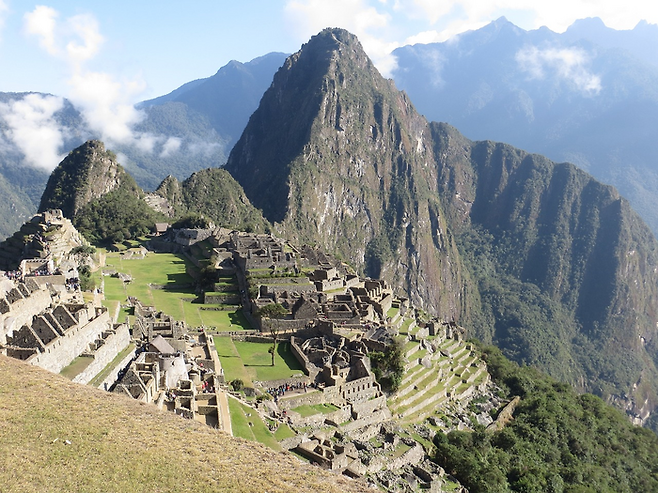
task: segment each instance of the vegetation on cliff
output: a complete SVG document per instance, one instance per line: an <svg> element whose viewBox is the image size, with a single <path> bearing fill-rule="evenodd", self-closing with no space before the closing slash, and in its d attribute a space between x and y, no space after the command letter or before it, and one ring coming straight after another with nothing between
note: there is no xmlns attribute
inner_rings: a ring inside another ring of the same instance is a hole
<svg viewBox="0 0 658 493"><path fill-rule="evenodd" d="M520 367L506 359L496 347L483 347L483 354L492 377L510 400L514 395L521 398L515 409L512 421L500 431L486 431L478 425L475 432L453 431L446 435L440 433L435 436L436 458L448 473L452 474L473 493L494 492L616 492L658 491L658 437L651 431L631 425L622 414L591 394L578 394L568 385L560 383L530 367Z"/></svg>
<svg viewBox="0 0 658 493"><path fill-rule="evenodd" d="M470 141L446 124L429 123L415 111L410 101L374 69L355 37L341 29L328 29L313 38L283 64L231 154L225 167L243 186L248 197L274 224L274 230L295 242L314 244L339 255L364 274L389 279L393 285L406 291L414 304L448 320L457 320L479 338L500 345L511 358L541 367L581 390L594 392L630 411L641 422L658 404L658 310L658 244L648 229L613 188L601 184L573 166L552 162L504 144Z"/></svg>
<svg viewBox="0 0 658 493"><path fill-rule="evenodd" d="M164 215L147 205L144 193L129 173L118 163L113 152L106 150L102 142L89 141L70 153L53 172L41 200L40 210L59 208L90 241L99 243L118 242L152 232L155 222L168 220ZM269 225L260 212L251 205L241 188L224 169L211 168L195 173L182 183L170 175L161 184L156 193L165 199L174 213L174 218L190 224L191 218L203 216L206 223L209 219L217 226L252 231L269 231Z"/></svg>
<svg viewBox="0 0 658 493"><path fill-rule="evenodd" d="M161 216L151 209L143 200L144 193L118 162L114 153L106 149L102 142L92 140L73 150L57 167L52 173L42 197L39 210L43 211L54 208L61 209L65 217L69 218L80 232L92 242L117 242L143 235L152 230L153 225Z"/></svg>
<svg viewBox="0 0 658 493"><path fill-rule="evenodd" d="M195 173L181 183L171 176L167 177L158 188L155 193L165 198L177 217L201 214L218 226L238 229L251 232L262 232L269 231L270 227L260 211L254 207L246 196L242 188L226 170L215 168L208 168Z"/></svg>

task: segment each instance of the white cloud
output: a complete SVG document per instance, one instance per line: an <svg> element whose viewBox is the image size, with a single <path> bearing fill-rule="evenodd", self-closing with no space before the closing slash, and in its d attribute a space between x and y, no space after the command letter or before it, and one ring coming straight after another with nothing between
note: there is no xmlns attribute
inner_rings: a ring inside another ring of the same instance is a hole
<svg viewBox="0 0 658 493"><path fill-rule="evenodd" d="M528 74L531 79L543 79L549 76L553 75L572 84L580 91L590 94L598 94L601 89L601 78L588 70L589 58L584 50L577 48L561 48L539 49L533 46L525 48L516 53L515 58L520 68Z"/></svg>
<svg viewBox="0 0 658 493"><path fill-rule="evenodd" d="M6 103L0 103L0 115L7 125L6 136L25 155L26 161L30 164L50 171L55 168L64 156L60 154L63 142L65 129L60 128L53 115L63 108L63 98L52 96L43 96L36 94L28 94L22 99Z"/></svg>
<svg viewBox="0 0 658 493"><path fill-rule="evenodd" d="M104 40L100 32L97 20L91 14L82 14L71 17L62 22L58 21L59 13L51 7L41 5L24 15L24 33L38 38L40 46L51 55L69 62L75 67L96 55Z"/></svg>
<svg viewBox="0 0 658 493"><path fill-rule="evenodd" d="M180 149L182 142L181 138L173 137L169 137L163 145L162 150L160 153L160 157L163 158L167 157L176 152Z"/></svg>
<svg viewBox="0 0 658 493"><path fill-rule="evenodd" d="M66 50L69 60L77 63L81 63L94 57L98 52L104 40L103 36L100 33L98 23L92 15L86 14L81 14L70 18L67 22L69 31L76 34L78 39L72 38L66 45Z"/></svg>
<svg viewBox="0 0 658 493"><path fill-rule="evenodd" d="M39 39L39 45L51 55L58 55L60 51L57 46L55 35L56 26L58 14L53 8L45 6L37 6L33 11L25 14L24 17L25 25L24 29L27 34L35 36Z"/></svg>
<svg viewBox="0 0 658 493"><path fill-rule="evenodd" d="M291 25L295 28L302 39L306 39L327 27L342 27L356 34L366 32L373 28L383 28L387 26L390 20L390 16L379 12L376 8L369 6L366 0L338 0L330 2L323 0L291 0L286 3L285 10L292 20Z"/></svg>
<svg viewBox="0 0 658 493"><path fill-rule="evenodd" d="M58 12L51 7L39 6L24 16L26 34L37 37L41 47L52 56L65 62L68 66L70 73L67 83L69 90L67 97L82 114L91 131L110 147L117 144L133 146L146 153L152 153L156 145L165 142L165 137L135 131L134 126L144 119L145 114L135 108L133 102L146 88L146 84L139 79L129 80L119 80L110 74L88 70L85 65L97 55L104 41L97 19L92 14L79 14L60 21ZM173 141L164 149L168 155L178 150Z"/></svg>
<svg viewBox="0 0 658 493"><path fill-rule="evenodd" d="M188 143L187 147L190 154L195 155L202 155L206 157L209 157L218 152L222 150L222 145L218 143L207 142L200 140L195 140L195 141Z"/></svg>
<svg viewBox="0 0 658 493"><path fill-rule="evenodd" d="M143 119L143 113L135 109L131 101L135 95L143 91L145 84L134 81L117 81L110 75L105 73L80 71L72 75L68 82L70 89L69 98L76 107L80 110L91 129L99 134L101 138L109 143L130 144L141 143L142 147L149 148L148 140L139 135L134 135L132 127Z"/></svg>

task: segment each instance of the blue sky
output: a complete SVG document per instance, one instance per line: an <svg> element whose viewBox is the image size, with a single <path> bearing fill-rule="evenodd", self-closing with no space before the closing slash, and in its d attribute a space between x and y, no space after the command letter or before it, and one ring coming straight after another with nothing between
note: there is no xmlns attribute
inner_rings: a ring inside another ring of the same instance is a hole
<svg viewBox="0 0 658 493"><path fill-rule="evenodd" d="M326 27L342 27L357 35L366 51L383 75L388 76L395 65L392 49L408 44L444 41L464 31L477 29L502 16L527 31L545 26L561 33L578 18L599 17L611 28L632 29L641 20L658 24L658 3L644 0L450 0L244 0L240 2L221 0L172 1L168 0L54 1L0 0L0 92L42 92L54 96L31 95L0 104L0 120L6 128L0 134L0 149L14 149L24 154L26 164L50 170L65 156L64 142L71 129L62 127L55 116L64 106L66 97L80 112L89 130L110 145L117 144L135 146L145 152L171 153L185 145L180 140L135 131L136 124L146 116L134 107L135 103L165 94L189 81L210 76L232 59L244 62L273 51L293 53L312 36ZM537 61L541 53L529 53L529 61L567 64L567 75L579 77L590 91L598 89L594 75L579 73L577 60L562 53Z"/></svg>
<svg viewBox="0 0 658 493"><path fill-rule="evenodd" d="M658 24L658 3L644 1L528 0L256 0L237 2L201 0L191 2L146 0L101 2L57 1L38 3L21 0L0 0L0 92L32 91L47 92L66 97L82 89L70 80L77 74L103 74L124 88L127 98L135 102L164 94L193 79L210 76L232 59L245 62L271 51L294 52L312 35L325 27L343 27L357 34L371 57L384 74L391 69L394 62L388 54L395 47L413 42L442 41L457 33L478 28L502 15L524 29L533 29L545 25L559 33L579 17L599 16L610 28L631 29L642 19ZM86 53L67 51L66 45L89 48ZM28 28L28 18L35 18L39 8L41 22L34 21L32 29ZM47 32L50 41L44 41Z"/></svg>

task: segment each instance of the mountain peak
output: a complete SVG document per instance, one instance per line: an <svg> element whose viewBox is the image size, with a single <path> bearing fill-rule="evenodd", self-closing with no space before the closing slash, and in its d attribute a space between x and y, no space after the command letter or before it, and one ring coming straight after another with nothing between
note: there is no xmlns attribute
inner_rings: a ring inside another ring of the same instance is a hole
<svg viewBox="0 0 658 493"><path fill-rule="evenodd" d="M54 207L61 209L65 217L73 218L84 205L118 187L124 182L129 182L128 185L136 189L134 181L117 162L115 154L105 148L103 142L96 140L89 140L69 153L51 174L41 199L39 213Z"/></svg>
<svg viewBox="0 0 658 493"><path fill-rule="evenodd" d="M411 299L450 316L457 316L459 291L457 267L446 262L446 253L455 247L438 219L437 203L429 198L437 183L436 168L427 164L433 160L427 121L417 113L407 97L379 74L354 35L342 29L326 29L312 38L284 63L229 157L226 168L243 187L248 197L274 225L277 233L300 244L317 244L325 250L336 252L361 271L372 277L386 277L411 292ZM447 285L451 288L431 293L427 288L432 285ZM434 225L429 230L411 225ZM434 249L434 239L441 249Z"/></svg>
<svg viewBox="0 0 658 493"><path fill-rule="evenodd" d="M576 33L583 37L588 37L603 33L611 29L607 27L600 17L589 17L587 18L579 19L573 22L567 29L567 33L571 34Z"/></svg>

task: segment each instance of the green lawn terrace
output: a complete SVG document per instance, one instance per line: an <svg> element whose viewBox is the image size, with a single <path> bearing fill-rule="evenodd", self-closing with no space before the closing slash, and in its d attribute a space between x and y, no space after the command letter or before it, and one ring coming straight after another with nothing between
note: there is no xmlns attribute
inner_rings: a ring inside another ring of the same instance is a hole
<svg viewBox="0 0 658 493"><path fill-rule="evenodd" d="M404 338L404 348L406 363L404 376L396 392L389 397L388 406L400 422L409 424L422 422L429 417L439 415L457 407L464 408L473 396L486 391L491 381L485 364L476 352L472 344L462 340L460 331L454 325L448 324L433 323L430 328L416 326L415 320L405 319L401 322L400 336Z"/></svg>
<svg viewBox="0 0 658 493"><path fill-rule="evenodd" d="M169 253L155 253L138 247L121 252L105 252L105 265L102 269L103 274L98 283L102 287L104 295L104 304L113 314L117 312L119 319L127 317L129 312L124 307L128 298L133 296L146 306L151 306L176 320L185 322L188 327L206 327L219 332L251 329L251 325L243 315L237 299L233 298L234 303L200 303L195 290L195 278L200 270L190 259L182 255ZM231 287L235 286L234 278L221 278L218 283L221 287L231 281Z"/></svg>
<svg viewBox="0 0 658 493"><path fill-rule="evenodd" d="M254 382L260 382L262 387L267 387L267 382L292 379L303 375L303 369L291 351L289 341L279 341L275 355L274 367L272 364L272 356L268 350L272 347L272 342L254 342L235 340L230 337L218 335L214 337L215 344L225 377L228 382L238 379L243 381L245 387L254 388Z"/></svg>

